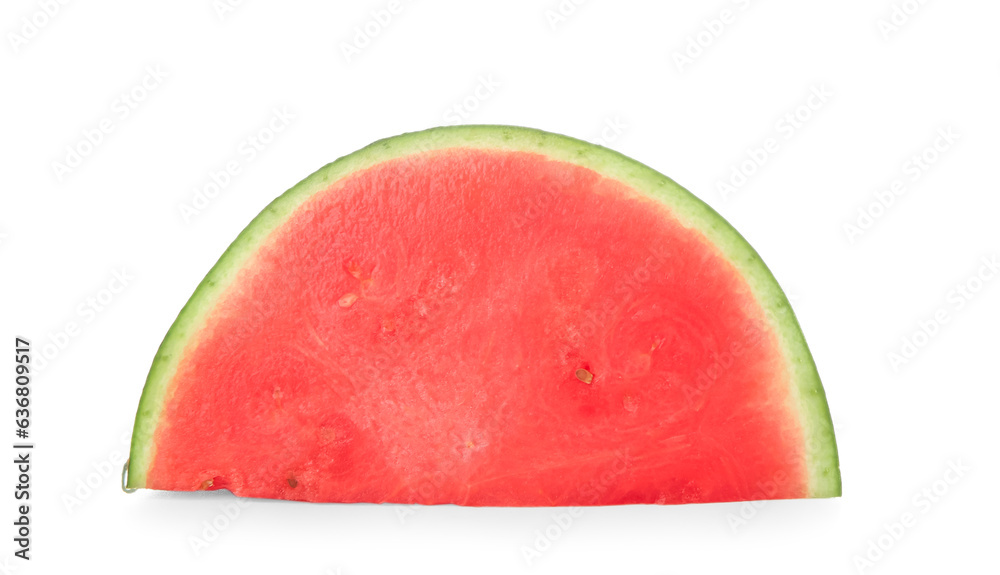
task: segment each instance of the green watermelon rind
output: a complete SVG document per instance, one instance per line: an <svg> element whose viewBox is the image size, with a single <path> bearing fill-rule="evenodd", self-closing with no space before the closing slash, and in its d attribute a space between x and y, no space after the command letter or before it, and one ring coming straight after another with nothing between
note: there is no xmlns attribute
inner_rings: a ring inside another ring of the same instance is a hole
<svg viewBox="0 0 1000 575"><path fill-rule="evenodd" d="M833 425L821 380L799 324L781 287L755 250L722 216L674 181L639 162L607 148L562 135L521 127L490 125L473 125L435 128L384 139L326 165L274 200L241 232L202 281L168 331L154 359L139 404L132 439L127 485L131 488L146 487L146 475L154 454L153 438L164 405L169 398L169 384L185 351L197 343L192 337L203 327L204 320L240 270L247 264L268 236L310 197L348 175L383 162L413 154L451 148L499 149L539 153L556 160L577 164L617 180L666 204L684 225L699 230L745 278L776 332L788 364L793 405L797 405L805 441L810 497L834 497L842 495L839 461Z"/></svg>

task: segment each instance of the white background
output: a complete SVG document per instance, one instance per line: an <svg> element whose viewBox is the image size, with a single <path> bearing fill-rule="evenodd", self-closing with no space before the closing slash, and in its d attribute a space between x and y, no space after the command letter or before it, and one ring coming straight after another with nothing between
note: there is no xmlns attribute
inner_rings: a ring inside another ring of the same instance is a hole
<svg viewBox="0 0 1000 575"><path fill-rule="evenodd" d="M63 341L33 385L32 561L13 560L13 464L2 464L3 570L20 573L398 573L857 573L856 556L880 557L865 573L995 572L997 528L997 421L1000 281L977 280L982 258L1000 254L997 172L1000 84L999 4L987 0L907 2L896 31L880 26L904 0L652 2L595 0L562 6L566 20L554 20L559 2L400 1L401 10L348 62L343 49L388 1L322 3L246 1L221 16L212 0L168 2L70 2L48 19L36 0L7 0L0 11L2 136L0 140L0 340L12 355L14 334L32 337L36 350ZM235 499L229 494L122 494L118 475L146 371L165 331L194 288L232 239L271 199L322 165L382 137L450 122L455 104L469 108L465 122L525 125L606 143L672 177L717 208L757 248L791 297L825 382L842 457L843 499L767 503L755 510L738 504L588 509L564 530L551 517L566 510L433 508L252 502L229 521ZM232 159L242 170L197 216L185 222L180 210ZM717 186L770 137L778 147L741 187L724 197ZM251 160L237 150L284 106L295 119ZM103 121L113 128L68 175L53 169ZM907 165L948 128L959 137L924 170ZM13 439L13 361L6 360L0 426ZM123 269L133 279L97 313L83 310ZM919 351L895 370L890 358L923 323L933 336L918 336ZM870 547L906 512L917 522L875 552ZM522 554L547 529L559 537L529 565ZM212 521L225 527L200 555L190 545ZM888 208L869 207L897 179L906 187ZM860 235L845 231L863 209L874 215ZM135 89L142 100L124 116L121 95ZM979 290L970 300L953 292L960 283ZM832 94L807 109L812 88ZM783 117L809 117L790 134ZM949 321L936 329L926 323L940 311ZM969 468L961 477L946 473L950 463ZM679 67L677 57L690 48L695 57ZM497 86L474 94L482 79ZM933 504L920 491L937 488ZM158 67L166 78L145 77Z"/></svg>

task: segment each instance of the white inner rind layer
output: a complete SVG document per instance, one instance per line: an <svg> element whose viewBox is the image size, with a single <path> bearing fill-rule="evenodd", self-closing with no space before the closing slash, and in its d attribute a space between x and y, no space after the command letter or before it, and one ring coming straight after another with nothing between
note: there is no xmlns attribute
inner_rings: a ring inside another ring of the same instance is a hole
<svg viewBox="0 0 1000 575"><path fill-rule="evenodd" d="M435 128L381 140L321 168L272 202L237 237L191 296L165 337L155 357L141 397L132 439L127 486L145 488L148 470L155 454L154 434L164 405L169 398L178 364L222 294L271 233L281 226L298 207L345 176L395 158L450 148L494 149L538 153L555 160L576 164L623 183L665 204L682 224L703 234L745 278L776 334L787 364L793 408L799 415L804 438L810 497L833 497L841 495L841 479L834 431L822 383L804 337L787 298L770 271L747 241L718 213L672 180L650 168L612 150L561 135L526 128L484 125Z"/></svg>

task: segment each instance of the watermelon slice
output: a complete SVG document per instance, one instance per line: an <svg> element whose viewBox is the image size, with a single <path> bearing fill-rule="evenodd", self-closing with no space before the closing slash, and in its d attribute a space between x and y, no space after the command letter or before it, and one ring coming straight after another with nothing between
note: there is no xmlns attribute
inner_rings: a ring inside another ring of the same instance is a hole
<svg viewBox="0 0 1000 575"><path fill-rule="evenodd" d="M153 362L136 417L126 485L161 490L229 490L239 496L330 502L375 502L509 506L664 504L840 496L841 486L833 427L817 370L786 297L756 252L722 217L668 178L618 153L571 138L529 129L497 126L437 128L383 140L324 167L275 200L243 231L201 283L167 334Z"/></svg>

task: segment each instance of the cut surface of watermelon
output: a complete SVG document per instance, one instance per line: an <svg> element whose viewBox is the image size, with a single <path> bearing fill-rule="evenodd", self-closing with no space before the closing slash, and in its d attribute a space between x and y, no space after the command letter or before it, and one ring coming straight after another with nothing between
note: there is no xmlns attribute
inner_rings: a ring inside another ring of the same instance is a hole
<svg viewBox="0 0 1000 575"><path fill-rule="evenodd" d="M503 126L437 128L383 140L319 170L270 204L233 243L184 307L157 353L140 401L130 455L128 487L174 490L227 489L240 496L318 501L513 506L661 504L839 496L840 478L833 428L820 378L788 301L759 256L723 218L667 177L610 150L551 133Z"/></svg>

